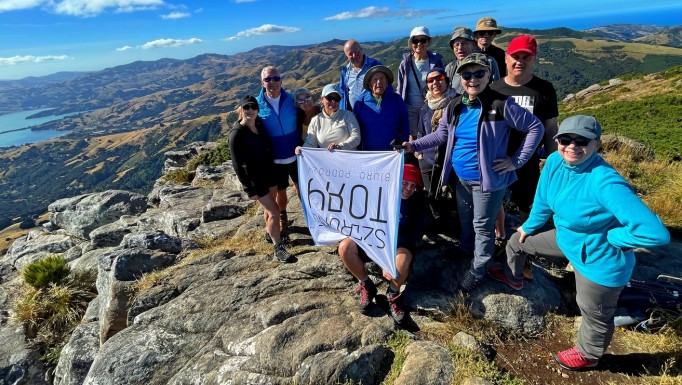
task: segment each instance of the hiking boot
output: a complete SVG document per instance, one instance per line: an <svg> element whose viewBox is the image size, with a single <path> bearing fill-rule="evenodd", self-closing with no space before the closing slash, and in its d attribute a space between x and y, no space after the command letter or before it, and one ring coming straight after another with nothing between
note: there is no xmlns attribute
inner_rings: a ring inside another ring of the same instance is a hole
<svg viewBox="0 0 682 385"><path fill-rule="evenodd" d="M268 243L273 243L273 241L270 235L266 231L264 238L265 242Z"/></svg>
<svg viewBox="0 0 682 385"><path fill-rule="evenodd" d="M361 313L365 314L369 308L373 300L377 293L377 290L373 282L369 278L364 281L360 283L357 287L355 291L360 294L360 302L358 308Z"/></svg>
<svg viewBox="0 0 682 385"><path fill-rule="evenodd" d="M283 242L274 245L274 255L277 260L283 263L288 263L293 259L292 256L287 250Z"/></svg>
<svg viewBox="0 0 682 385"><path fill-rule="evenodd" d="M390 313L391 316L395 322L400 323L403 321L405 314L402 304L401 298L401 293L392 293L389 291L387 291L386 296L388 301Z"/></svg>
<svg viewBox="0 0 682 385"><path fill-rule="evenodd" d="M468 293L472 291L478 287L481 283L483 281L483 277L476 277L471 271L467 271L463 280L460 284L460 290L464 293Z"/></svg>
<svg viewBox="0 0 682 385"><path fill-rule="evenodd" d="M580 352L578 351L577 347L572 347L572 348L562 351L553 356L558 365L565 369L570 370L580 370L592 368L598 366L598 360L593 359L589 359Z"/></svg>
<svg viewBox="0 0 682 385"><path fill-rule="evenodd" d="M523 282L515 282L509 279L504 272L502 268L495 266L491 266L489 270L488 269L488 274L494 279L498 281L506 284L510 287L515 290L521 290L523 287Z"/></svg>
<svg viewBox="0 0 682 385"><path fill-rule="evenodd" d="M288 216L286 211L282 211L281 213L280 211L280 233L283 237L287 230L289 225Z"/></svg>

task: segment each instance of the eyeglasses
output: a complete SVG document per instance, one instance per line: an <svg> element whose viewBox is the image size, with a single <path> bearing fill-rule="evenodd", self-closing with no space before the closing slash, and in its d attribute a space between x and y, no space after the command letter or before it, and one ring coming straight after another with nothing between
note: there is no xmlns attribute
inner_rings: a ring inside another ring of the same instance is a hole
<svg viewBox="0 0 682 385"><path fill-rule="evenodd" d="M473 77L472 76L478 79L479 79L483 78L486 74L486 70L481 69L473 72L469 71L463 72L461 74L461 78L465 80L469 80Z"/></svg>
<svg viewBox="0 0 682 385"><path fill-rule="evenodd" d="M592 140L581 136L573 137L571 137L567 135L562 135L556 138L560 145L567 146L571 144L571 143L575 143L576 146L587 146L590 142Z"/></svg>
<svg viewBox="0 0 682 385"><path fill-rule="evenodd" d="M433 83L435 81L441 81L445 79L445 75L441 74L439 74L439 75L431 77L432 78L427 78L426 81L429 84Z"/></svg>
<svg viewBox="0 0 682 385"><path fill-rule="evenodd" d="M476 34L474 35L479 36L492 36L496 35L496 31L478 31L474 33Z"/></svg>
<svg viewBox="0 0 682 385"><path fill-rule="evenodd" d="M334 94L330 94L326 96L325 95L325 99L329 101L330 102L340 102L341 98L339 95Z"/></svg>
<svg viewBox="0 0 682 385"><path fill-rule="evenodd" d="M242 108L244 111L251 110L257 110L259 109L257 104L250 103L242 106Z"/></svg>
<svg viewBox="0 0 682 385"><path fill-rule="evenodd" d="M272 81L278 82L282 79L281 78L280 76L275 76L271 77L267 77L262 79L264 81L268 83Z"/></svg>
<svg viewBox="0 0 682 385"><path fill-rule="evenodd" d="M304 104L304 103L312 100L312 96L309 95L302 98L298 98L296 102L299 104Z"/></svg>
<svg viewBox="0 0 682 385"><path fill-rule="evenodd" d="M412 37L411 42L413 45L417 45L421 43L422 45L426 44L429 40L428 38L423 38L419 39L417 38L413 38Z"/></svg>

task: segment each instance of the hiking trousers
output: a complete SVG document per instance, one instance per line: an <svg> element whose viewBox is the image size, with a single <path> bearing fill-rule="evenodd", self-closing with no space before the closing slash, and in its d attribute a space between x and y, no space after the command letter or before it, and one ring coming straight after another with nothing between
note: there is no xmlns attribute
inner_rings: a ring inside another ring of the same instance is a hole
<svg viewBox="0 0 682 385"><path fill-rule="evenodd" d="M556 229L551 225L547 225L534 235L528 236L523 243L519 242L520 232L515 232L507 242L506 249L507 262L504 266L504 271L506 275L514 283L523 282L524 277L523 273L527 255L538 256L555 262L561 260L566 260L565 256L559 248L556 241Z"/></svg>
<svg viewBox="0 0 682 385"><path fill-rule="evenodd" d="M610 344L614 329L614 316L616 309L618 299L624 286L616 287L608 287L600 285L589 280L575 270L576 292L576 301L581 311L582 319L576 342L577 349L589 359L600 359Z"/></svg>

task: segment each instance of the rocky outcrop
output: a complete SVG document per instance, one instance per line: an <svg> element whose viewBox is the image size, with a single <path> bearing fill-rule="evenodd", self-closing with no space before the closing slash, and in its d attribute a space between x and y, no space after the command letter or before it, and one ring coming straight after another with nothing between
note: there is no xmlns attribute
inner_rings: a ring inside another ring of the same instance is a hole
<svg viewBox="0 0 682 385"><path fill-rule="evenodd" d="M82 321L63 350L54 376L55 385L98 384L307 384L380 383L386 376L396 355L386 343L397 327L389 316L385 297L380 293L368 316L358 313L353 292L357 282L340 263L333 247L315 247L306 228L301 207L293 188L289 189L289 245L298 262L282 265L270 256L272 246L263 242L262 210L253 210L254 203L237 188L225 188L237 183L233 172L227 167L222 185L178 185L159 182L155 200L159 205L148 210L115 208L108 194L123 195L119 192L98 193L55 202L53 215L61 230L35 232L16 243L0 265L13 268L17 261L39 255L43 249L70 255L72 268L96 270L98 297L92 301ZM461 277L470 265L470 260L454 253L456 240L441 235L420 245L402 299L413 314L402 327L411 332L438 324L443 315L451 312ZM473 314L530 336L544 330L546 313L562 306L563 292L572 290L570 280L556 278L539 265L534 265L534 279L520 291L513 291L504 284L489 280L465 298ZM406 357L396 384L450 384L455 371L448 346L413 335L405 351ZM45 384L45 369L23 340L23 333L0 313L0 378L11 378L17 383ZM641 266L635 273L636 278L651 278L663 266L670 271L682 271L682 261L665 257L667 250L637 250ZM496 351L469 335L459 335L450 343L472 349L491 359ZM0 308L10 310L13 295L3 295L3 290L17 284L16 274L0 282ZM154 280L145 281L145 289L137 292L139 278L150 272L159 272ZM385 290L379 269L370 266L372 279ZM89 214L90 220L76 219L83 213L108 212L101 216ZM211 248L200 251L196 241ZM131 193L129 201L141 201Z"/></svg>
<svg viewBox="0 0 682 385"><path fill-rule="evenodd" d="M146 211L147 205L147 198L139 194L116 190L110 190L105 192L83 195L59 200L49 205L47 210L51 213L50 222L54 225L65 230L72 235L88 239L90 232L101 226L117 221L123 215L137 215Z"/></svg>

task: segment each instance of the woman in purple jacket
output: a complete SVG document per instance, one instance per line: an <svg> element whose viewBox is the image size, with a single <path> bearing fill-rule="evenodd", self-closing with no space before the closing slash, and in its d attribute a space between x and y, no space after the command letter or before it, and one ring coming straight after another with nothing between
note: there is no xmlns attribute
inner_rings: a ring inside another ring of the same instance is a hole
<svg viewBox="0 0 682 385"><path fill-rule="evenodd" d="M478 287L484 277L495 246L495 217L507 187L516 180L515 170L527 161L543 138L544 128L541 122L529 112L515 103L513 99L490 89L488 85L490 78L490 66L486 55L475 53L465 57L457 71L461 77L461 83L465 92L451 101L445 111L436 131L415 141L402 143L406 152L419 151L447 143L440 185L447 183L454 186L462 230L460 248L463 253L469 255L473 252L474 258L471 266L460 285L462 291L467 293ZM526 133L525 139L511 158L505 155L511 129Z"/></svg>

